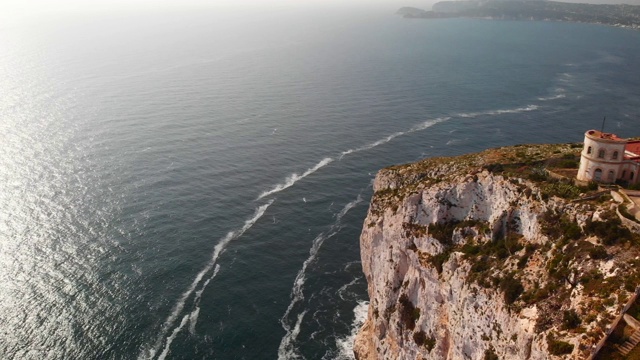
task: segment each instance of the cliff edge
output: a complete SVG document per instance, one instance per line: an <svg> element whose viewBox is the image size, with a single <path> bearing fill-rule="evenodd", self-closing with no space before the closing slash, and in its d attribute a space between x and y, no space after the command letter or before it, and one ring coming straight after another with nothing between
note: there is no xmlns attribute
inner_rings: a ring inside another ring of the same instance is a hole
<svg viewBox="0 0 640 360"><path fill-rule="evenodd" d="M480 153L450 158L434 158L381 170L376 176L373 196L360 239L362 266L368 282L369 304L368 317L356 338L354 349L356 359L583 359L590 356L597 343L640 283L640 237L622 225L611 196L593 186L580 187L549 175L548 168L575 168L582 144L526 145L488 150Z"/></svg>

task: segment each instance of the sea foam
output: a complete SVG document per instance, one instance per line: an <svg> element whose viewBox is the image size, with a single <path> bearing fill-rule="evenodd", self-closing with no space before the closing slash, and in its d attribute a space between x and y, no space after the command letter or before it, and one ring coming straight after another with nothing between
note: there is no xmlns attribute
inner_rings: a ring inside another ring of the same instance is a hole
<svg viewBox="0 0 640 360"><path fill-rule="evenodd" d="M302 179L310 175L333 161L333 159L328 157L323 159L313 167L308 169L300 175L294 173L288 176L283 183L278 184L270 190L264 192L259 195L256 200L259 200L265 197L279 192L292 186L297 182Z"/></svg>
<svg viewBox="0 0 640 360"><path fill-rule="evenodd" d="M158 359L165 357L171 343L175 337L182 329L189 319L189 314L184 316L179 326L173 330L172 334L168 337L165 336L173 326L176 320L183 310L187 300L194 292L197 286L202 280L207 273L209 273L216 263L219 256L231 241L240 237L262 217L267 209L274 201L273 199L267 203L258 207L251 218L247 219L242 227L237 230L228 232L226 236L219 241L214 248L210 261L207 264L197 275L190 286L182 295L174 306L170 314L162 325L160 333L152 349L144 351L138 356L138 359L153 359L164 342L165 346ZM196 295L198 303L204 288L217 274L219 267L217 267L213 273L204 284Z"/></svg>
<svg viewBox="0 0 640 360"><path fill-rule="evenodd" d="M368 309L369 301L359 301L353 311L354 313L354 319L351 328L351 333L345 337L336 339L336 342L338 353L335 359L338 360L354 360L355 358L353 348L354 341L357 333L364 323L368 314Z"/></svg>
<svg viewBox="0 0 640 360"><path fill-rule="evenodd" d="M324 241L336 235L339 231L342 218L353 208L363 200L359 194L356 199L346 204L340 212L336 216L336 220L327 233L320 233L313 241L309 256L304 262L295 279L291 292L291 296L292 300L281 319L282 328L287 332L282 339L278 351L278 359L281 360L294 358L298 355L295 354L294 342L299 332L300 324L306 311L298 315L296 324L292 327L288 322L288 318L292 311L295 305L304 299L304 295L302 290L306 279L306 272L308 265L316 259L318 252Z"/></svg>

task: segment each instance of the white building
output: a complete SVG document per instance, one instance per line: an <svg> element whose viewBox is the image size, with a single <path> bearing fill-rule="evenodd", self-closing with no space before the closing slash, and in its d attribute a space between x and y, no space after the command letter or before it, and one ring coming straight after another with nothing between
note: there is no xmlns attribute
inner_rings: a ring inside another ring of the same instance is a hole
<svg viewBox="0 0 640 360"><path fill-rule="evenodd" d="M580 167L577 176L577 180L588 181L594 181L604 183L613 183L619 180L629 184L633 184L638 182L638 173L640 169L640 141L623 139L612 133L606 133L595 130L589 130L585 134L583 151L581 153Z"/></svg>

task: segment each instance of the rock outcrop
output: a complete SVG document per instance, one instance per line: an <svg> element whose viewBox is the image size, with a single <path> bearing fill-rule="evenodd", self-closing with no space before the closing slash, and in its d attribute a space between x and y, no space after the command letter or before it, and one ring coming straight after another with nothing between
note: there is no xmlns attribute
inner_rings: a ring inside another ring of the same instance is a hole
<svg viewBox="0 0 640 360"><path fill-rule="evenodd" d="M381 170L374 181L374 193L360 239L362 266L367 279L370 301L367 319L356 339L354 347L356 359L579 359L588 357L596 343L639 283L640 243L638 236L622 226L615 212L615 203L607 196L581 201L581 197L598 190L551 179L544 168L570 166L581 149L579 144L522 146L489 150L482 153L452 158L436 158Z"/></svg>

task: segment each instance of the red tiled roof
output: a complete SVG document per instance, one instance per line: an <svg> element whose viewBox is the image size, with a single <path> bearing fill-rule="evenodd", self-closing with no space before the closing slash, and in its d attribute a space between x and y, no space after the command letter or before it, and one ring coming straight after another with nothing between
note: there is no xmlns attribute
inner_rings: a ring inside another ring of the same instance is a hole
<svg viewBox="0 0 640 360"><path fill-rule="evenodd" d="M637 158L640 159L640 141L629 141L625 146L625 158L629 159L633 159Z"/></svg>

